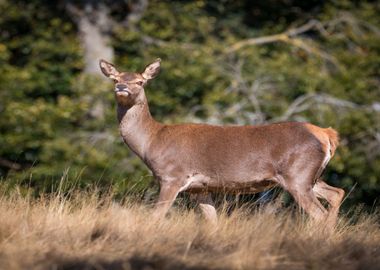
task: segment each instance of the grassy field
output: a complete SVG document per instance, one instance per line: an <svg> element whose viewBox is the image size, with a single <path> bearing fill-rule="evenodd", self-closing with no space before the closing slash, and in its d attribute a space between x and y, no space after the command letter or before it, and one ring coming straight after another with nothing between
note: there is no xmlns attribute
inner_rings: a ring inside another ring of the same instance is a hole
<svg viewBox="0 0 380 270"><path fill-rule="evenodd" d="M48 197L34 199L16 194L10 195L0 195L0 269L7 269L380 269L380 231L379 214L373 213L372 215L357 213L341 217L336 232L328 233L308 220L298 211L280 208L275 203L253 209L243 207L228 214L221 209L218 227L213 227L205 222L196 210L173 208L168 217L157 224L150 219L151 207L132 201L125 201L122 205L113 201L111 196L103 196L101 200L96 193L79 193L64 197L58 194Z"/></svg>

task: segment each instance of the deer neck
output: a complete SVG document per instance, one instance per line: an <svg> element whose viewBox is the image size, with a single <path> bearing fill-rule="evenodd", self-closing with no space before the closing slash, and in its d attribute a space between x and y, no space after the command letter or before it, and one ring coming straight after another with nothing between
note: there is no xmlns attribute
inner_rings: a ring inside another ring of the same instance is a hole
<svg viewBox="0 0 380 270"><path fill-rule="evenodd" d="M117 111L119 123L119 129L124 142L128 145L131 150L144 160L145 160L147 151L151 141L162 125L154 120L150 113L148 104L145 96L144 99L136 104L132 106L127 106L119 104L118 105Z"/></svg>

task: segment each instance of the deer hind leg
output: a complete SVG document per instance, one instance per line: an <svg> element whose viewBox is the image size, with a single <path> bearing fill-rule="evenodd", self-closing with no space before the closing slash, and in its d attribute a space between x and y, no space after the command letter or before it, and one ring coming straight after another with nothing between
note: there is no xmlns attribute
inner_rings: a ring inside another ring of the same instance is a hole
<svg viewBox="0 0 380 270"><path fill-rule="evenodd" d="M318 222L326 220L328 213L326 209L317 198L312 188L313 181L312 177L305 176L305 174L299 174L299 175L285 179L279 175L279 181L282 185L284 189L288 191L293 197L299 206L313 219Z"/></svg>
<svg viewBox="0 0 380 270"><path fill-rule="evenodd" d="M345 193L344 190L339 188L333 187L329 185L321 179L318 179L318 180L315 185L314 184L313 190L317 197L326 200L329 204L330 205L329 210L327 222L328 222L330 226L334 227L335 226L339 210L341 204Z"/></svg>
<svg viewBox="0 0 380 270"><path fill-rule="evenodd" d="M218 226L217 225L218 220L216 210L210 193L201 193L196 195L196 199L198 203L204 217L208 222L214 226Z"/></svg>
<svg viewBox="0 0 380 270"><path fill-rule="evenodd" d="M311 188L303 189L304 188L300 189L288 189L288 190L298 204L305 212L309 214L310 217L317 221L322 221L326 220L328 213L326 209L320 202Z"/></svg>

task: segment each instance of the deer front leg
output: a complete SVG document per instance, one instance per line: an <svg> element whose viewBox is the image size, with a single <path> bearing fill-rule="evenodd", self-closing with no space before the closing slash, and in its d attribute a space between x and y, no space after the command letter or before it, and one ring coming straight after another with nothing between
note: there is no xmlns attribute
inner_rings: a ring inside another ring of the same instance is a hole
<svg viewBox="0 0 380 270"><path fill-rule="evenodd" d="M170 182L166 182L162 184L161 183L161 187L159 197L157 202L155 206L154 214L154 218L155 220L163 218L166 214L172 205L179 192L181 188L181 186L176 184L177 183Z"/></svg>

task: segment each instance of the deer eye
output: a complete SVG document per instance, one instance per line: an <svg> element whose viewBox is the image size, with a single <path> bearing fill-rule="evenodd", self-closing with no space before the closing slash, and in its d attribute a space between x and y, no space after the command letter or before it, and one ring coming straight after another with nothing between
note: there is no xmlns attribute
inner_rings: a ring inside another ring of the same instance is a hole
<svg viewBox="0 0 380 270"><path fill-rule="evenodd" d="M142 81L137 81L136 83L137 85L142 86L144 82Z"/></svg>

